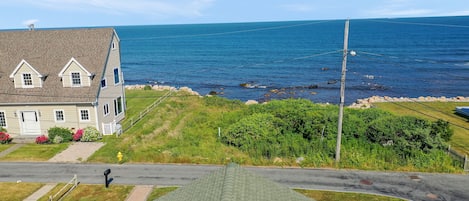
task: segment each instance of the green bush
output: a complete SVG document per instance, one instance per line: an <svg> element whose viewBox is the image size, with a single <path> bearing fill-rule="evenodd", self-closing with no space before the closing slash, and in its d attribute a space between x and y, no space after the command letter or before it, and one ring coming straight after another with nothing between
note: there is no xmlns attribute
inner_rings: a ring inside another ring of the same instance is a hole
<svg viewBox="0 0 469 201"><path fill-rule="evenodd" d="M152 87L149 85L145 85L143 89L146 90L152 90Z"/></svg>
<svg viewBox="0 0 469 201"><path fill-rule="evenodd" d="M80 141L85 142L89 142L96 141L100 138L101 134L96 128L89 126L84 129L84 131L83 135L80 140Z"/></svg>
<svg viewBox="0 0 469 201"><path fill-rule="evenodd" d="M423 151L428 154L432 149L441 149L446 147L444 141L441 137L438 132L432 131L432 127L433 123L419 118L407 116L400 117L390 116L389 117L381 118L371 123L368 127L365 134L369 141L387 146L392 146L395 151L402 157L413 156L420 151Z"/></svg>
<svg viewBox="0 0 469 201"><path fill-rule="evenodd" d="M63 141L63 142L67 142L72 141L73 133L72 131L66 128L58 127L53 127L48 130L48 135L49 139L55 139L56 136L58 136L62 137Z"/></svg>

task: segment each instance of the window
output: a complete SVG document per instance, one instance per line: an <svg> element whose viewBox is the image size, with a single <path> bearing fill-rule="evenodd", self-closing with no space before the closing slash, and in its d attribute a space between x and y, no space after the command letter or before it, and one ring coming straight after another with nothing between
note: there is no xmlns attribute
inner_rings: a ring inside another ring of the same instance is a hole
<svg viewBox="0 0 469 201"><path fill-rule="evenodd" d="M63 122L65 121L64 116L64 111L62 110L55 110L55 121L58 122Z"/></svg>
<svg viewBox="0 0 469 201"><path fill-rule="evenodd" d="M72 85L75 86L81 86L81 80L80 73L78 72L73 72L71 73Z"/></svg>
<svg viewBox="0 0 469 201"><path fill-rule="evenodd" d="M107 82L105 78L102 80L101 81L101 88L106 88L107 84Z"/></svg>
<svg viewBox="0 0 469 201"><path fill-rule="evenodd" d="M111 46L112 50L114 50L118 47L117 46L116 42L112 42L112 46L111 44L112 48Z"/></svg>
<svg viewBox="0 0 469 201"><path fill-rule="evenodd" d="M104 116L107 116L109 113L109 104L105 104L104 107Z"/></svg>
<svg viewBox="0 0 469 201"><path fill-rule="evenodd" d="M5 113L6 112L2 111L0 113L0 127L7 127Z"/></svg>
<svg viewBox="0 0 469 201"><path fill-rule="evenodd" d="M121 113L122 113L123 109L122 104L122 97L118 97L118 98L114 100L114 107L115 115L117 115Z"/></svg>
<svg viewBox="0 0 469 201"><path fill-rule="evenodd" d="M32 87L33 85L32 81L32 77L30 73L24 73L23 76L23 85L26 86Z"/></svg>
<svg viewBox="0 0 469 201"><path fill-rule="evenodd" d="M120 83L119 73L119 69L118 68L114 68L114 81L116 85Z"/></svg>
<svg viewBox="0 0 469 201"><path fill-rule="evenodd" d="M80 110L80 120L83 121L88 121L90 120L89 111L90 110Z"/></svg>

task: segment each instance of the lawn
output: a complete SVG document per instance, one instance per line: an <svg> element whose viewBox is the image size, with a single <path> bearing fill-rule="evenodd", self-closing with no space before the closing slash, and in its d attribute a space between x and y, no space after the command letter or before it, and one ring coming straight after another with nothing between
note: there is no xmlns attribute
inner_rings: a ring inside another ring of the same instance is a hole
<svg viewBox="0 0 469 201"><path fill-rule="evenodd" d="M105 188L104 185L86 184L80 184L73 190L72 190L70 194L66 196L63 200L66 201L103 201L107 200L118 201L124 201L130 193L134 186L126 185L110 185L109 188ZM43 201L48 200L49 196L57 193L65 184L59 184L47 194L38 200Z"/></svg>
<svg viewBox="0 0 469 201"><path fill-rule="evenodd" d="M37 183L25 183L21 182L17 183L9 182L3 182L5 183L0 183L0 190L1 200L23 200L42 187L45 184Z"/></svg>
<svg viewBox="0 0 469 201"><path fill-rule="evenodd" d="M12 146L14 145L12 144L0 144L0 152L1 152L11 147Z"/></svg>
<svg viewBox="0 0 469 201"><path fill-rule="evenodd" d="M447 121L451 123L451 127L454 131L454 134L451 140L451 147L462 153L469 154L469 122L467 118L460 116L455 113L455 108L459 106L469 106L469 102L390 102L386 103L373 103L376 107L390 112L397 115L407 115L419 117L434 121L440 119Z"/></svg>
<svg viewBox="0 0 469 201"><path fill-rule="evenodd" d="M46 161L67 148L69 145L69 143L63 143L61 144L27 144L23 146L9 154L5 156L0 158L0 161Z"/></svg>

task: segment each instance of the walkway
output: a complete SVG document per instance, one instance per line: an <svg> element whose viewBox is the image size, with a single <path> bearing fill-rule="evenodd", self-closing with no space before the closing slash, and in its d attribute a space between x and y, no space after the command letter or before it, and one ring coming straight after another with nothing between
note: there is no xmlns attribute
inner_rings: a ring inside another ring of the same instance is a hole
<svg viewBox="0 0 469 201"><path fill-rule="evenodd" d="M146 201L153 190L154 185L136 185L131 192L127 198L126 201Z"/></svg>
<svg viewBox="0 0 469 201"><path fill-rule="evenodd" d="M44 196L54 188L57 184L58 183L48 183L34 193L32 194L27 198L23 201L36 201L40 199L40 198Z"/></svg>
<svg viewBox="0 0 469 201"><path fill-rule="evenodd" d="M104 145L104 143L100 142L73 142L67 149L58 154L52 158L47 161L50 162L59 162L76 163L80 163L87 160L89 156L90 156Z"/></svg>

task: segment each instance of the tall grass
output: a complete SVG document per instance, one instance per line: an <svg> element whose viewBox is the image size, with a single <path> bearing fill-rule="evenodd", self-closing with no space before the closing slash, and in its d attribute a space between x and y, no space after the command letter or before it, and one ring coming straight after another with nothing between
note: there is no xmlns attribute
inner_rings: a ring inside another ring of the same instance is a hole
<svg viewBox="0 0 469 201"><path fill-rule="evenodd" d="M229 127L244 117L258 110L245 105L241 102L217 97L200 97L178 92L159 105L135 126L119 137L107 136L103 139L107 144L88 159L92 162L118 163L116 156L118 152L122 152L124 156L123 163L184 163L207 164L225 164L231 162L247 165L269 165L315 167L336 167L375 170L393 170L455 172L461 171L452 165L452 160L440 151L434 151L418 159L412 158L403 159L396 156L395 152L389 148L378 144L365 143L346 136L343 142L342 160L339 166L334 163L336 127L331 125L325 127L324 136L312 136L313 140L307 142L300 140L299 136L294 134L284 136L278 144L261 143L257 141L252 142L254 146L244 151L238 147L226 145L219 137L225 135ZM131 90L127 92L128 109L126 121L138 114L138 110L148 105L161 96L164 92ZM325 121L332 121L337 118L332 113L328 114L328 107L316 105L311 108L327 115ZM262 150L267 150L275 145L270 158L262 154ZM315 130L324 128L322 126L317 128L304 128Z"/></svg>

